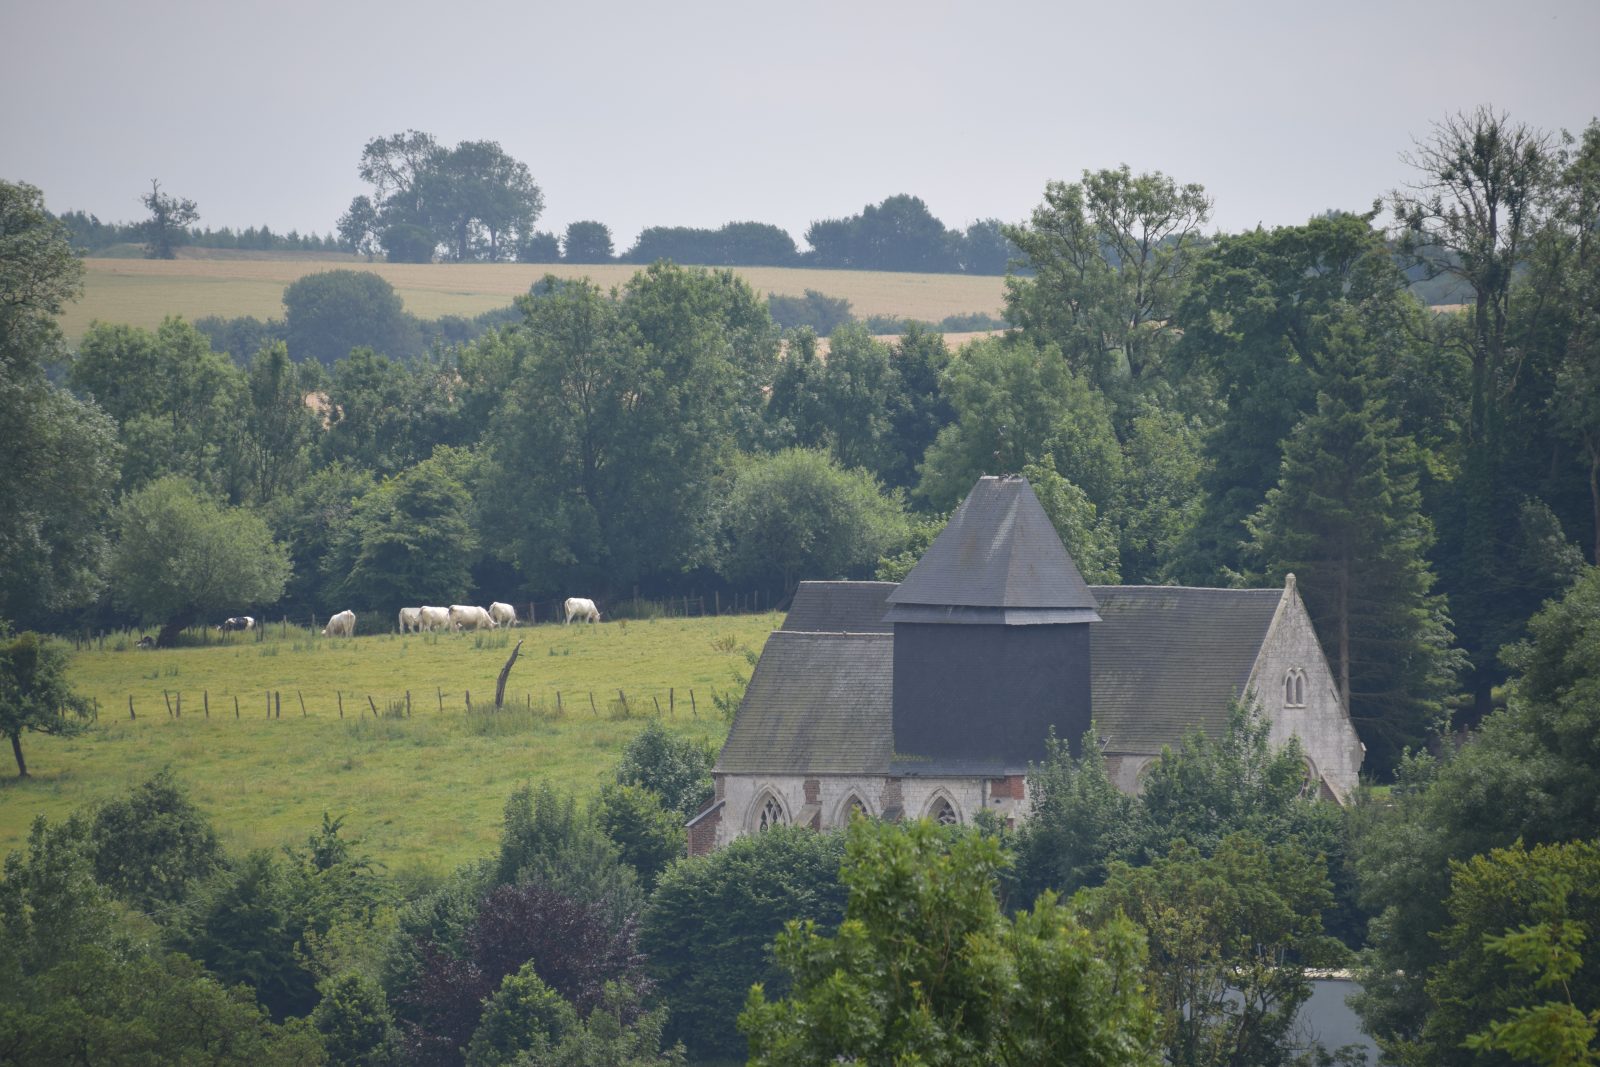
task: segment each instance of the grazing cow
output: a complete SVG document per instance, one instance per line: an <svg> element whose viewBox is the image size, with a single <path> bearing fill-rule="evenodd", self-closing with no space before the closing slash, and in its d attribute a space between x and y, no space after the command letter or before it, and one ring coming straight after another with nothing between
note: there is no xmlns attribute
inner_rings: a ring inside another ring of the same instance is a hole
<svg viewBox="0 0 1600 1067"><path fill-rule="evenodd" d="M566 623L570 624L575 618L594 623L599 623L601 614L592 599L572 597L566 600L564 604Z"/></svg>
<svg viewBox="0 0 1600 1067"><path fill-rule="evenodd" d="M496 624L487 611L481 607L468 605L452 605L449 609L449 621L452 630L459 632L465 629L479 630L496 628Z"/></svg>
<svg viewBox="0 0 1600 1067"><path fill-rule="evenodd" d="M399 623L401 634L421 630L421 607L406 607L399 610Z"/></svg>
<svg viewBox="0 0 1600 1067"><path fill-rule="evenodd" d="M355 614L349 610L344 610L330 618L327 624L321 632L323 636L336 636L353 637L355 632L356 620Z"/></svg>
<svg viewBox="0 0 1600 1067"><path fill-rule="evenodd" d="M248 616L229 617L218 628L224 631L252 631L255 626L255 618Z"/></svg>
<svg viewBox="0 0 1600 1067"><path fill-rule="evenodd" d="M493 602L488 609L491 618L496 624L510 627L514 627L517 622L515 608L510 604L502 602Z"/></svg>
<svg viewBox="0 0 1600 1067"><path fill-rule="evenodd" d="M419 608L419 630L430 632L442 629L448 628L450 624L450 613L448 608L425 605Z"/></svg>
<svg viewBox="0 0 1600 1067"><path fill-rule="evenodd" d="M137 643L137 647L143 649L154 649L156 646L156 640L153 636L145 635Z"/></svg>

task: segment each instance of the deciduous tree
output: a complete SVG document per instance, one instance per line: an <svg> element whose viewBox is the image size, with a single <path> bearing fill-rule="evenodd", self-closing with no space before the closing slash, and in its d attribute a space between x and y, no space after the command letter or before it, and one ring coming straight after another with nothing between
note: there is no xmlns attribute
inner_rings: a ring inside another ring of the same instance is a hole
<svg viewBox="0 0 1600 1067"><path fill-rule="evenodd" d="M65 650L32 631L7 638L0 629L0 734L9 739L20 777L29 776L20 741L24 732L65 735L81 732L93 710L90 701L74 692L66 678L67 656Z"/></svg>
<svg viewBox="0 0 1600 1067"><path fill-rule="evenodd" d="M146 241L146 257L154 259L174 259L176 248L188 242L188 227L200 217L194 201L162 193L158 181L153 178L151 192L140 197L141 202L151 215L142 225Z"/></svg>

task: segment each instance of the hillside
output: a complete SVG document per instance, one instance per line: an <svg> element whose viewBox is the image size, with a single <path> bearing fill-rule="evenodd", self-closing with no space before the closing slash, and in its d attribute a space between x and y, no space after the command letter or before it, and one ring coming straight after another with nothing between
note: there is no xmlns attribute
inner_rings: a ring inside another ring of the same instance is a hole
<svg viewBox="0 0 1600 1067"><path fill-rule="evenodd" d="M492 850L506 796L523 781L545 781L588 797L607 781L623 747L661 707L662 721L674 732L720 745L727 728L711 694L734 689L749 669L743 649L759 649L780 617L763 614L528 628L478 635L378 635L328 641L304 629L270 626L261 635L212 635L210 646L151 652L108 636L104 648L77 652L72 661L73 685L100 704L100 724L79 738L25 737L31 779L19 782L13 766L0 769L0 855L20 846L37 814L58 820L75 809L115 795L169 765L214 820L226 846L233 851L301 842L325 813L346 817L346 826L390 869L444 870ZM507 685L507 703L522 710L490 712L496 676L517 639L525 642ZM398 717L410 691L411 717ZM275 717L265 715L270 691ZM477 712L465 710L469 692Z"/></svg>
<svg viewBox="0 0 1600 1067"><path fill-rule="evenodd" d="M64 314L61 322L70 340L78 339L92 322L100 321L154 328L170 313L192 320L204 316L282 318L282 289L304 275L334 268L373 271L394 285L409 312L425 320L447 315L471 316L506 306L547 273L566 278L587 276L603 287L621 286L641 268L630 264L394 264L305 257L231 258L187 257L168 261L114 258L87 258L84 293ZM801 297L808 288L850 301L855 316L887 315L936 322L951 315L979 312L998 315L1003 308L1002 277L754 267L731 268L759 292Z"/></svg>

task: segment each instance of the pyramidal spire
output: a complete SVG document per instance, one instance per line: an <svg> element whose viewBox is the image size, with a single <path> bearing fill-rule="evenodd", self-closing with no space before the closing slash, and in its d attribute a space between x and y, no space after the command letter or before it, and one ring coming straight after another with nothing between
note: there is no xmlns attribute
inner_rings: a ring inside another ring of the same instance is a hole
<svg viewBox="0 0 1600 1067"><path fill-rule="evenodd" d="M888 622L998 623L1016 625L1099 621L1096 601L1026 479L1019 476L983 476L915 567L889 598Z"/></svg>

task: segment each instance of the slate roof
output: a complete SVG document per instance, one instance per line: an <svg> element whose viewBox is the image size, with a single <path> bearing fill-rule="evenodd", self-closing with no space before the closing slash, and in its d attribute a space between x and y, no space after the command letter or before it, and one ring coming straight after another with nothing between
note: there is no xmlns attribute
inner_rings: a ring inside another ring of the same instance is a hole
<svg viewBox="0 0 1600 1067"><path fill-rule="evenodd" d="M982 477L911 572L890 597L889 622L966 622L1028 624L1096 621L1094 598L1027 481L1020 477Z"/></svg>
<svg viewBox="0 0 1600 1067"><path fill-rule="evenodd" d="M887 774L892 753L892 634L883 633L805 633L779 630L770 634L714 770L720 773L761 774Z"/></svg>
<svg viewBox="0 0 1600 1067"><path fill-rule="evenodd" d="M770 635L716 767L717 772L751 774L889 774L892 755L892 634L852 631L870 621L868 603L890 583L803 582L784 629ZM1197 725L1216 737L1225 728L1228 700L1243 691L1284 591L1277 589L1099 586L1092 589L1102 621L1091 628L1091 674L1093 717L1109 752L1157 753L1163 745L1176 745L1189 727Z"/></svg>
<svg viewBox="0 0 1600 1067"><path fill-rule="evenodd" d="M794 632L892 633L892 625L883 619L887 608L886 598L897 586L892 582L846 581L803 581L799 585L781 629Z"/></svg>
<svg viewBox="0 0 1600 1067"><path fill-rule="evenodd" d="M1176 745L1189 727L1198 725L1216 737L1226 728L1228 700L1242 694L1282 596L1283 589L1222 589L1157 586L1095 587L1103 622L1091 629L1091 664L1092 716L1109 752L1158 753L1163 745Z"/></svg>

